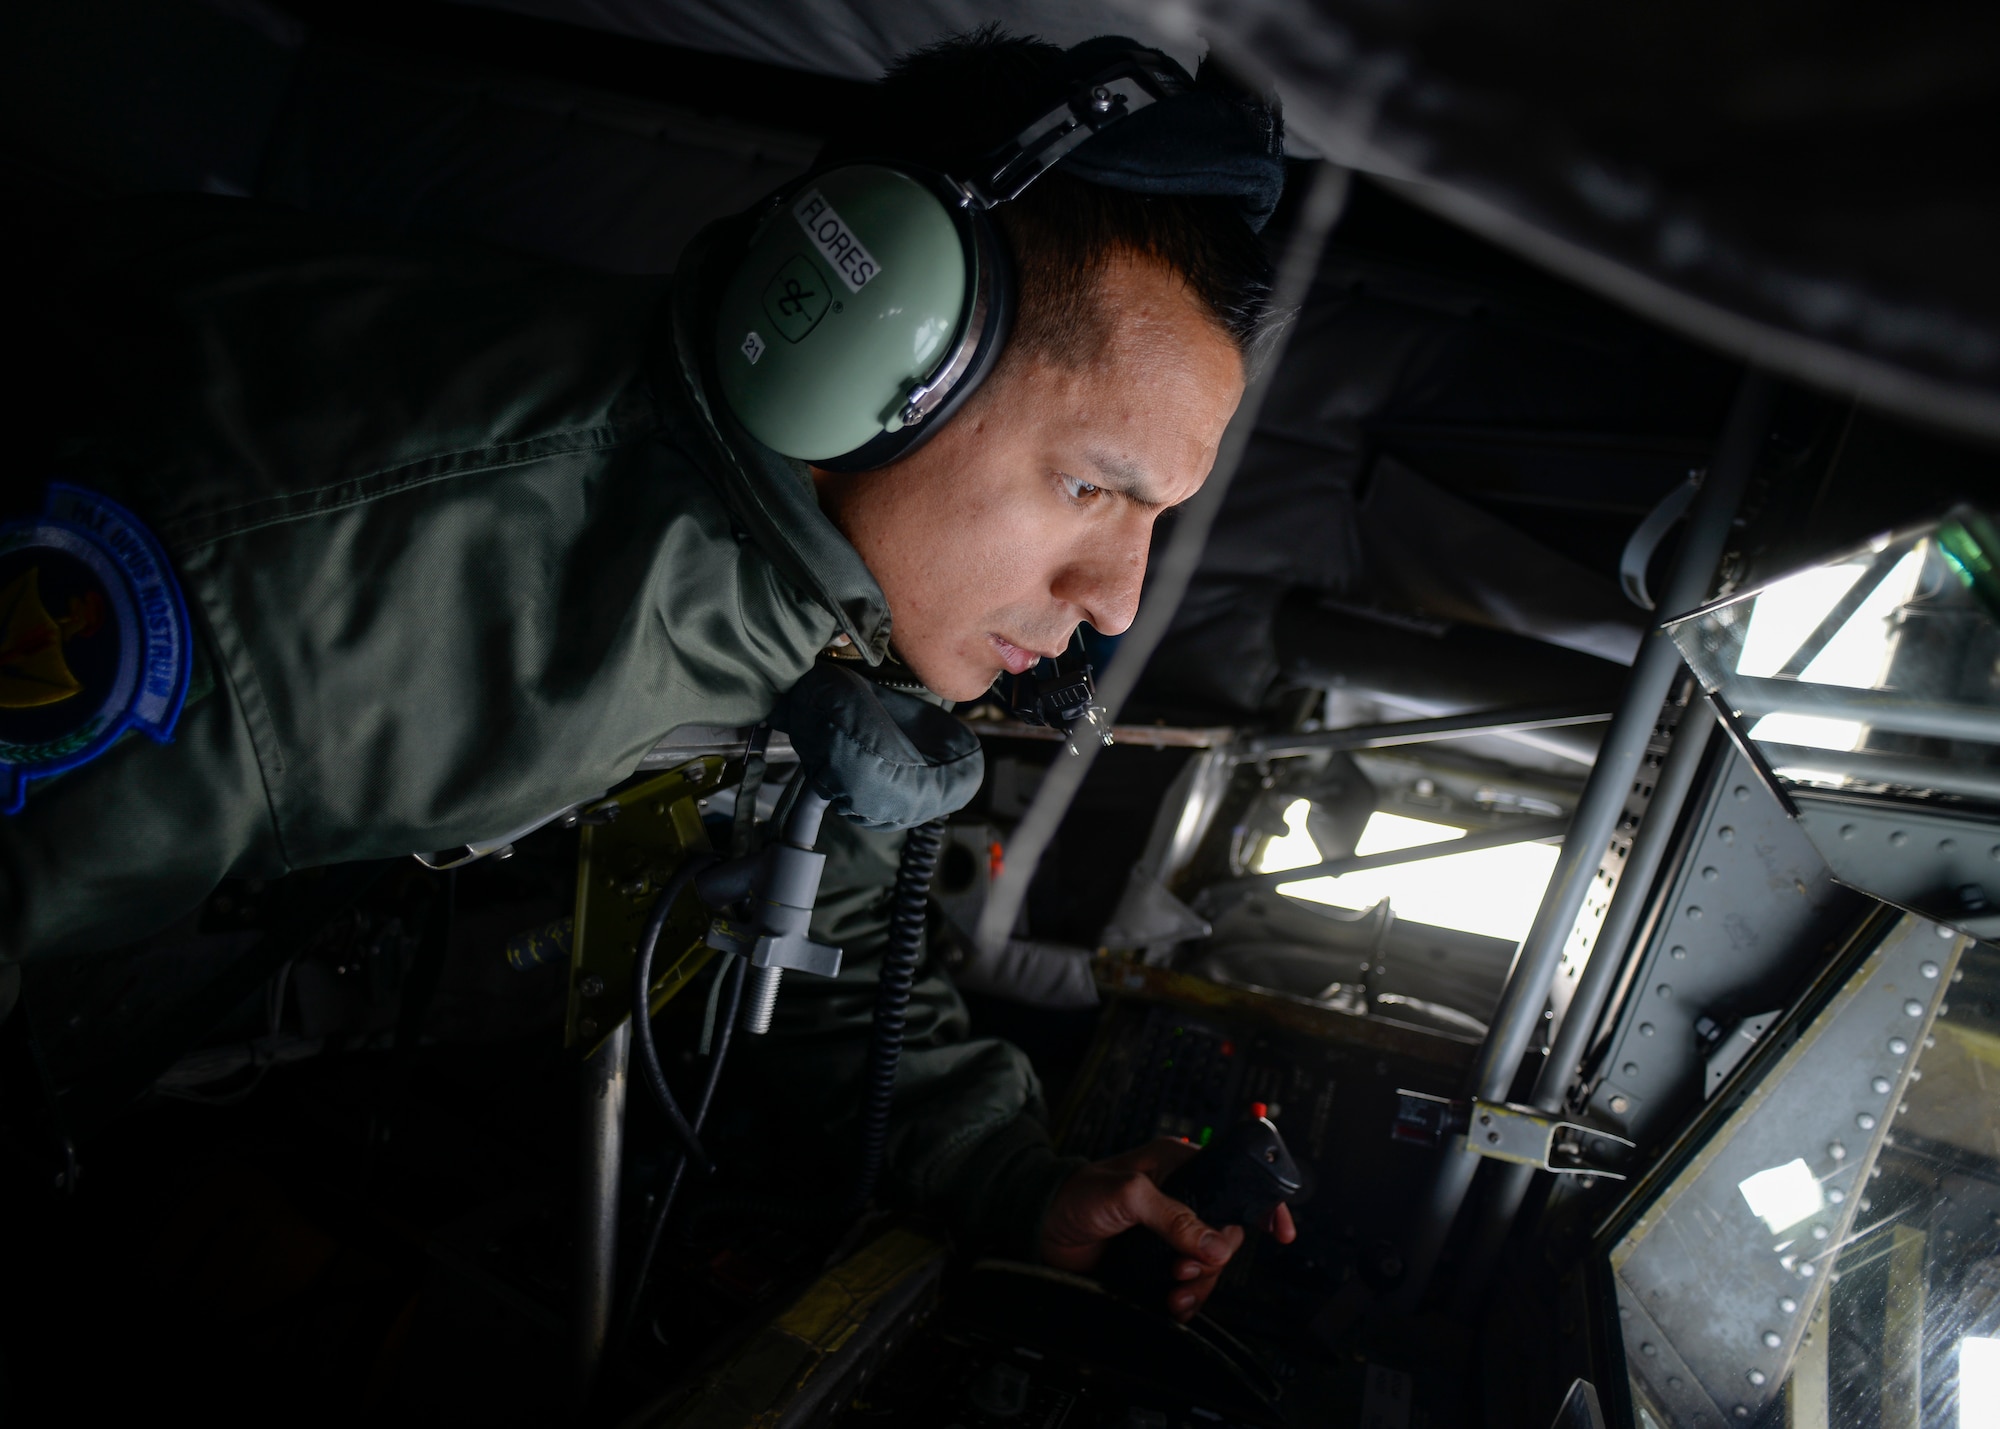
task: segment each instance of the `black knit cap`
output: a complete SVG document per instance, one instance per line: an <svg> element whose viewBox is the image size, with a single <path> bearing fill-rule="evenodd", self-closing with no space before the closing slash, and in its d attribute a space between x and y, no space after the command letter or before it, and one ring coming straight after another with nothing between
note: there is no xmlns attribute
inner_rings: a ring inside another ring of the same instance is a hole
<svg viewBox="0 0 2000 1429"><path fill-rule="evenodd" d="M1240 84L1206 57L1193 78L1171 58L1160 56L1165 68L1189 86L1188 91L1147 106L1083 144L1058 164L1057 169L1083 181L1142 194L1225 197L1234 199L1252 231L1261 231L1278 204L1285 181L1282 109L1274 96L1262 96ZM1064 56L1065 84L1078 85L1115 63L1122 54L1146 48L1128 37L1100 36L1071 47Z"/></svg>

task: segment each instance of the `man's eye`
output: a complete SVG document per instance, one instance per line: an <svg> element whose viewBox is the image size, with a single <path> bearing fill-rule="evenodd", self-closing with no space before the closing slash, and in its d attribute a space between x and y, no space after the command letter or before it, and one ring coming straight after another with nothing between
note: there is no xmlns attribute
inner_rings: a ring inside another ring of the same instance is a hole
<svg viewBox="0 0 2000 1429"><path fill-rule="evenodd" d="M1061 478L1065 489L1070 499L1080 501L1085 500L1097 494L1101 488L1065 474Z"/></svg>

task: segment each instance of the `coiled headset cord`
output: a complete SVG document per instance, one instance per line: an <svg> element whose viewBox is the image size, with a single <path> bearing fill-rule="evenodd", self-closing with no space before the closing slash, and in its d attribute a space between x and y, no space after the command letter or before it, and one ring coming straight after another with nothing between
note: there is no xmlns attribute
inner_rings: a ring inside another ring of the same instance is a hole
<svg viewBox="0 0 2000 1429"><path fill-rule="evenodd" d="M945 825L940 819L909 829L902 851L891 909L888 943L881 964L858 1122L861 1159L848 1210L859 1213L872 1198L884 1166L893 1089L905 1037L908 1003L925 951L929 888L941 853Z"/></svg>

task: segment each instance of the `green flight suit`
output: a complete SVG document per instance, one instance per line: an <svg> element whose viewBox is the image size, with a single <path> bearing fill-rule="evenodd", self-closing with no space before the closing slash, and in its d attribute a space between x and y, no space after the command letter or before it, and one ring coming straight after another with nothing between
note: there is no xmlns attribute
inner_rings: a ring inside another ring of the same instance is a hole
<svg viewBox="0 0 2000 1429"><path fill-rule="evenodd" d="M744 435L711 396L701 304L717 285L703 274L729 226L694 245L677 279L605 275L453 242L347 233L246 203L177 199L102 209L67 238L61 284L98 419L56 445L51 475L120 500L156 533L177 570L197 629L193 689L171 744L132 735L91 764L31 786L25 809L0 823L0 944L15 960L116 945L153 932L196 909L219 880L449 847L501 834L599 793L632 773L645 750L679 725L755 723L839 634L873 662L889 648L886 600L859 556L817 507L809 473ZM1002 1042L966 1041L963 1005L936 970L921 983L898 1089L890 1185L1020 1252L1064 1174L1040 1127L1040 1091L1024 1056ZM825 1063L812 1094L851 1083L860 1063L899 836L866 835L831 821L832 864L815 935L848 948L848 971L834 984L790 979L778 1031Z"/></svg>

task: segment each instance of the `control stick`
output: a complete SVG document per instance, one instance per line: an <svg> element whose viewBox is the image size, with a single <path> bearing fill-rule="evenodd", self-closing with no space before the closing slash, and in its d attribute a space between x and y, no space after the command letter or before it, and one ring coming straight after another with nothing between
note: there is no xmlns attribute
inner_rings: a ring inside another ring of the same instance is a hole
<svg viewBox="0 0 2000 1429"><path fill-rule="evenodd" d="M1234 1225L1251 1231L1264 1229L1279 1204L1291 1201L1301 1192L1304 1177L1270 1118L1258 1115L1225 1128L1201 1151L1177 1168L1160 1184L1164 1194L1188 1206L1205 1224L1219 1229ZM1179 1256L1169 1244L1144 1227L1134 1227L1111 1241L1100 1267L1100 1277L1108 1286L1142 1300L1162 1300L1177 1283L1172 1269Z"/></svg>

